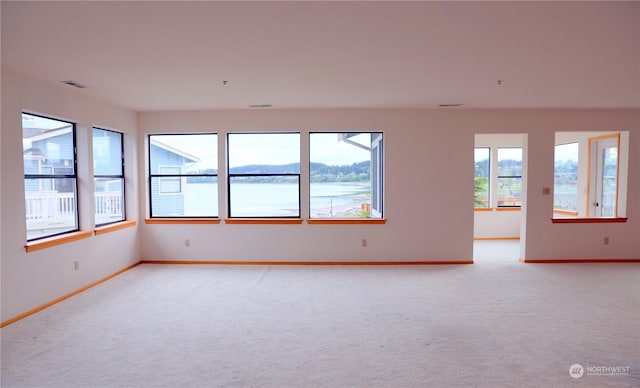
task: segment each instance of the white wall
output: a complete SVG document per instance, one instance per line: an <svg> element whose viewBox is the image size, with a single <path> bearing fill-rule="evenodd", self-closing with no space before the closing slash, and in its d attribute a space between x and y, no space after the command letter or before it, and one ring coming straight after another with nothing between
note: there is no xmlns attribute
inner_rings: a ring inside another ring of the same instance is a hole
<svg viewBox="0 0 640 388"><path fill-rule="evenodd" d="M239 110L235 111L174 112L145 112L139 114L139 153L144 151L143 143L148 133L215 131L223 140L229 131L301 131L304 139L309 131L357 131L382 130L385 136L385 216L388 220L386 225L268 225L143 225L143 258L150 260L267 260L290 261L319 260L426 260L439 261L472 260L473 216L473 151L475 134L526 134L524 162L528 169L521 220L522 238L522 257L531 259L598 258L640 258L638 202L629 201L627 210L628 222L624 224L551 224L553 195L542 195L542 187L552 187L555 131L599 131L630 130L630 148L636 152L630 156L629 193L637 193L640 185L638 132L640 127L638 110L307 110L269 110L255 111ZM224 218L226 202L221 194L220 213ZM369 247L363 248L360 244L362 238L369 239ZM611 237L611 244L605 247L602 241L605 236ZM185 238L191 239L191 247L184 247ZM146 210L141 206L140 217L146 217ZM141 204L146 200L146 193L141 193ZM147 173L141 164L140 176ZM223 156L219 168L224 171Z"/></svg>
<svg viewBox="0 0 640 388"><path fill-rule="evenodd" d="M1 322L7 320L102 278L140 260L141 254L137 226L29 253L25 251L26 237L21 115L22 111L68 120L77 123L80 228L91 231L93 223L92 192L93 188L90 137L92 125L123 132L125 144L127 209L129 218L137 221L138 207L138 180L136 120L136 113L85 96L62 85L52 85L2 68L1 164L1 176L2 192L0 208L2 216L1 253ZM74 260L81 262L79 272L74 269Z"/></svg>

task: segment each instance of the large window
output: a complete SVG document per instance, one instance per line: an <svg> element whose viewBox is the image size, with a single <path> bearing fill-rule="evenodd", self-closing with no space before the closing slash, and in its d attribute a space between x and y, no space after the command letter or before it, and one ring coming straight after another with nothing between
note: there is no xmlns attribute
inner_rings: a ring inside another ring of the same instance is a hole
<svg viewBox="0 0 640 388"><path fill-rule="evenodd" d="M216 134L187 134L175 135L163 134L161 135L149 135L149 163L150 211L151 217L218 217L218 172L217 161L218 147Z"/></svg>
<svg viewBox="0 0 640 388"><path fill-rule="evenodd" d="M94 180L94 200L95 222L96 226L102 225L125 220L124 182L124 166L123 143L123 134L116 132L97 128L93 128L92 142L93 146Z"/></svg>
<svg viewBox="0 0 640 388"><path fill-rule="evenodd" d="M378 132L368 133L310 133L310 218L382 218L383 202L383 134Z"/></svg>
<svg viewBox="0 0 640 388"><path fill-rule="evenodd" d="M521 200L522 182L522 148L498 148L497 157L498 168L497 179L497 207L520 207L522 202Z"/></svg>
<svg viewBox="0 0 640 388"><path fill-rule="evenodd" d="M228 169L229 184L228 189L229 217L250 218L281 217L300 218L300 133L234 133L228 135Z"/></svg>
<svg viewBox="0 0 640 388"><path fill-rule="evenodd" d="M75 145L75 124L68 122L42 117L30 114L22 114L25 205L27 236L28 241L61 234L78 230L77 197L76 158Z"/></svg>
<svg viewBox="0 0 640 388"><path fill-rule="evenodd" d="M578 215L578 189L579 143L574 142L570 143L555 145L554 162L554 210L556 214L574 215Z"/></svg>
<svg viewBox="0 0 640 388"><path fill-rule="evenodd" d="M491 149L487 147L478 147L474 149L475 169L475 178L474 185L475 183L474 196L474 206L477 208L486 208L490 207L490 153Z"/></svg>

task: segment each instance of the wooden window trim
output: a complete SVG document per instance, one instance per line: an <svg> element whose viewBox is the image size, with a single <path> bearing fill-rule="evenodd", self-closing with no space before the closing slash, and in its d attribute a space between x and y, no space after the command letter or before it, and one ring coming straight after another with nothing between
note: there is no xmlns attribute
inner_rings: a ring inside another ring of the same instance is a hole
<svg viewBox="0 0 640 388"><path fill-rule="evenodd" d="M321 218L323 219L308 219L306 224L386 224L386 219L382 218L383 219L341 219L337 218L333 219L327 219Z"/></svg>
<svg viewBox="0 0 640 388"><path fill-rule="evenodd" d="M553 209L553 213L558 215L562 215L576 217L578 216L578 211L573 211L561 209Z"/></svg>
<svg viewBox="0 0 640 388"><path fill-rule="evenodd" d="M552 223L626 223L628 218L624 217L607 217L609 218L601 217L592 218L551 218Z"/></svg>
<svg viewBox="0 0 640 388"><path fill-rule="evenodd" d="M145 218L145 224L219 224L221 220L218 218L191 218L193 219L187 218Z"/></svg>
<svg viewBox="0 0 640 388"><path fill-rule="evenodd" d="M68 243L74 241L87 238L92 237L94 232L91 229L86 231L78 231L64 234L64 235L50 237L41 239L34 241L28 242L25 246L26 252L31 252L51 247Z"/></svg>
<svg viewBox="0 0 640 388"><path fill-rule="evenodd" d="M495 209L491 207L477 207L473 209L475 210L473 211L485 212L492 211Z"/></svg>
<svg viewBox="0 0 640 388"><path fill-rule="evenodd" d="M98 227L95 228L94 234L97 235L105 234L111 232L135 226L138 223L134 220L127 220L118 222L111 224Z"/></svg>
<svg viewBox="0 0 640 388"><path fill-rule="evenodd" d="M302 224L303 220L302 218L225 218L225 224Z"/></svg>
<svg viewBox="0 0 640 388"><path fill-rule="evenodd" d="M497 206L496 211L513 211L513 212L517 211L521 211L521 207L498 207Z"/></svg>

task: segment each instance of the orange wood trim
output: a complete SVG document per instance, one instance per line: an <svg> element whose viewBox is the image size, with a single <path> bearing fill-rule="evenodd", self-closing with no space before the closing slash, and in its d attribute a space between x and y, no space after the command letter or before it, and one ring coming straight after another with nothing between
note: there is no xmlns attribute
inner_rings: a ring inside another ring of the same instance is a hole
<svg viewBox="0 0 640 388"><path fill-rule="evenodd" d="M308 266L330 266L339 265L348 266L371 265L451 265L474 264L473 260L465 261L362 261L354 262L332 261L293 261L289 262L285 261L183 261L169 260L165 261L161 260L143 260L141 264L166 264L170 265L177 264L199 265L203 264L212 265L285 265Z"/></svg>
<svg viewBox="0 0 640 388"><path fill-rule="evenodd" d="M495 210L491 207L478 207L474 208L474 211L491 211Z"/></svg>
<svg viewBox="0 0 640 388"><path fill-rule="evenodd" d="M303 219L299 218L264 218L226 218L225 221L226 224L302 224Z"/></svg>
<svg viewBox="0 0 640 388"><path fill-rule="evenodd" d="M521 211L521 207L498 207L497 206L496 211Z"/></svg>
<svg viewBox="0 0 640 388"><path fill-rule="evenodd" d="M125 221L124 221L99 227L98 227L94 230L95 235L99 235L111 232L118 230L127 228L135 226L138 223L134 220L127 220Z"/></svg>
<svg viewBox="0 0 640 388"><path fill-rule="evenodd" d="M553 213L556 214L561 215L574 216L574 217L578 216L578 212L576 211L572 211L561 209L553 209Z"/></svg>
<svg viewBox="0 0 640 388"><path fill-rule="evenodd" d="M90 237L93 235L93 231L77 231L58 236L43 239L35 241L29 242L25 245L26 252L31 252L55 246L82 239Z"/></svg>
<svg viewBox="0 0 640 388"><path fill-rule="evenodd" d="M552 223L626 223L629 218L623 218L619 217L613 218L607 218L603 217L601 218L551 218Z"/></svg>
<svg viewBox="0 0 640 388"><path fill-rule="evenodd" d="M145 218L145 224L220 224L220 218L203 218L199 219L179 218Z"/></svg>
<svg viewBox="0 0 640 388"><path fill-rule="evenodd" d="M520 237L474 237L474 240L478 240L482 241L489 240L520 240Z"/></svg>
<svg viewBox="0 0 640 388"><path fill-rule="evenodd" d="M141 262L137 262L101 279L91 283L79 289L55 299L51 301L33 309L19 315L4 322L0 323L0 328L2 328L43 310L69 298L87 290L88 289L100 284L117 276L141 264Z"/></svg>
<svg viewBox="0 0 640 388"><path fill-rule="evenodd" d="M386 224L386 219L359 219L355 218L353 219L307 219L307 224Z"/></svg>
<svg viewBox="0 0 640 388"><path fill-rule="evenodd" d="M519 261L525 263L551 264L581 263L640 263L640 258L636 259L579 259L525 259L519 258Z"/></svg>

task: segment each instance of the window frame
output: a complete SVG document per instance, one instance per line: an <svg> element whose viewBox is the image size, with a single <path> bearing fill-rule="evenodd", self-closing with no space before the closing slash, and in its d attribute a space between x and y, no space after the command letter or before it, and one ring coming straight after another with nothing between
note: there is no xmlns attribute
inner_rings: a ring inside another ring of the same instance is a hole
<svg viewBox="0 0 640 388"><path fill-rule="evenodd" d="M302 213L301 204L301 161L302 139L302 135L300 131L271 131L269 132L228 132L226 138L226 161L227 183L226 187L227 201L227 216L229 220L248 219L300 219ZM230 137L236 135L277 135L280 134L284 135L297 134L299 137L298 147L299 152L298 161L298 173L268 173L256 174L258 173L245 174L231 173L230 159L231 151L229 144ZM298 210L297 215L285 216L271 215L259 216L261 215L239 216L232 216L232 209L231 182L233 177L297 177L297 190Z"/></svg>
<svg viewBox="0 0 640 388"><path fill-rule="evenodd" d="M54 181L61 179L73 179L73 188L74 198L73 203L74 207L75 223L73 229L63 231L58 233L48 234L33 238L27 238L27 243L48 238L71 234L79 231L79 199L78 182L77 159L76 123L70 121L28 112L22 110L21 115L27 115L69 124L71 127L73 165L73 174L57 174L54 172L51 174L30 174L24 173L24 180L25 184L29 180L37 180L39 189L41 186L40 182L47 179L52 183L52 188L55 187ZM26 199L27 189L22 189ZM28 235L28 228L25 221L25 230ZM22 127L23 134L22 135L24 140L24 127ZM23 154L23 165L25 159ZM26 208L25 215L26 217Z"/></svg>
<svg viewBox="0 0 640 388"><path fill-rule="evenodd" d="M492 147L488 146L475 146L474 149L474 209L491 209L492 207L492 151ZM475 159L475 151L479 149L487 149L487 178L486 187L487 195L486 206L478 206L475 201L476 201L475 190L475 181L478 177L475 175L475 171L477 162Z"/></svg>
<svg viewBox="0 0 640 388"><path fill-rule="evenodd" d="M96 178L106 178L121 181L122 193L122 217L119 219L104 223L98 224L95 219L95 208L94 211L94 221L95 227L99 227L108 225L126 220L126 199L125 176L125 167L124 144L124 133L98 127L92 127L92 147L94 146L93 141L93 130L98 130L118 134L120 138L120 175L106 174L100 174L96 175L94 170L94 186ZM94 187L94 202L95 200L95 185ZM93 155L94 164L95 162L95 155Z"/></svg>
<svg viewBox="0 0 640 388"><path fill-rule="evenodd" d="M180 166L163 164L158 164L158 173L152 173L152 137L173 136L216 135L216 145L215 152L218 153L219 135L215 132L191 133L172 133L157 133L147 134L148 170L148 192L149 214L149 219L219 219L219 212L218 203L216 203L216 215L201 215L195 216L179 215L175 216L169 215L154 215L153 210L153 178L158 179L158 183L164 178L180 178L180 192L174 193L162 193L160 190L160 183L158 186L158 196L168 196L185 195L184 188L187 178L192 177L204 177L209 178L214 177L216 181L216 191L220 182L218 180L219 175L219 167L217 164L215 169L218 173L192 174L185 173ZM159 174L160 167L179 167L182 174Z"/></svg>
<svg viewBox="0 0 640 388"><path fill-rule="evenodd" d="M556 184L555 180L557 179L556 167L556 157L558 153L558 147L565 146L574 145L578 147L578 156L576 174L577 176L579 173L580 160L579 151L580 143L577 141L568 141L570 142L565 142L554 144L554 172L553 209L553 213L558 215L573 216L578 216L578 189L578 180L576 177L576 195L575 200L576 204L575 209L563 209L556 207Z"/></svg>
<svg viewBox="0 0 640 388"><path fill-rule="evenodd" d="M499 183L501 178L508 179L520 179L521 185L522 188L522 173L519 175L500 175L500 157L499 157L501 149L519 149L521 152L521 161L520 159L521 167L521 172L522 170L523 147L509 146L503 147L496 147L496 183L497 191L495 195L496 205L496 209L502 208L506 209L507 208L520 209L522 206L522 191L521 194L520 201L520 205L501 205L499 202L500 197L499 192Z"/></svg>

